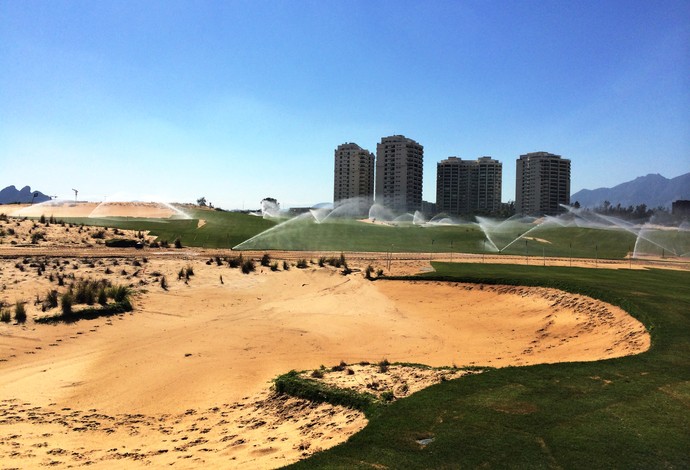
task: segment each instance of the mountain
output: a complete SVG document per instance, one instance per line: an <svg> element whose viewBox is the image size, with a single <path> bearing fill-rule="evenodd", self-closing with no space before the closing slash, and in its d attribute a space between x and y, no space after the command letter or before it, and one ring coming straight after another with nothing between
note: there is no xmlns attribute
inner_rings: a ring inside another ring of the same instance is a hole
<svg viewBox="0 0 690 470"><path fill-rule="evenodd" d="M38 203L47 201L51 199L50 197L38 191L32 191L30 186L24 186L21 190L17 190L15 186L12 185L0 190L0 204L23 203Z"/></svg>
<svg viewBox="0 0 690 470"><path fill-rule="evenodd" d="M637 206L645 203L649 209L661 206L669 209L673 201L681 199L690 200L690 173L670 179L666 178L659 174L649 174L618 185L612 188L600 188L592 190L584 189L571 195L571 205L578 201L581 207L587 207L591 208L602 205L604 201L609 201L614 207L619 203L622 207Z"/></svg>

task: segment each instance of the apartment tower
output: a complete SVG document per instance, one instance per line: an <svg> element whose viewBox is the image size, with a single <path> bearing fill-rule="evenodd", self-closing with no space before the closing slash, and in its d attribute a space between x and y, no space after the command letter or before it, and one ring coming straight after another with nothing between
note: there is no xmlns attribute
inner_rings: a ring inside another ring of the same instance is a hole
<svg viewBox="0 0 690 470"><path fill-rule="evenodd" d="M561 156L543 152L534 152L520 156L516 163L516 213L535 216L550 215L556 215L564 211L560 204L570 204L570 160L561 158Z"/></svg>
<svg viewBox="0 0 690 470"><path fill-rule="evenodd" d="M492 213L499 210L501 203L502 179L502 163L489 157L482 157L475 160L466 160L456 157L450 157L437 163L436 210L447 214L458 215L463 214Z"/></svg>
<svg viewBox="0 0 690 470"><path fill-rule="evenodd" d="M381 204L398 213L422 210L423 146L413 140L400 135L396 135L382 138L376 149L376 186L375 191L377 204Z"/></svg>
<svg viewBox="0 0 690 470"><path fill-rule="evenodd" d="M334 206L337 207L347 201L351 202L356 205L355 209L358 215L366 215L373 203L374 189L374 165L375 159L374 154L354 143L345 143L336 148L334 154L335 163L334 168Z"/></svg>

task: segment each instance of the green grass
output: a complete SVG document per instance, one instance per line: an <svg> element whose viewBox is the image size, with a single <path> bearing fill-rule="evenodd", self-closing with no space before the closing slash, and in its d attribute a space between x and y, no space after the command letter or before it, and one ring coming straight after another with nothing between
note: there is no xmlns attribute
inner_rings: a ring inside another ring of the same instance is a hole
<svg viewBox="0 0 690 470"><path fill-rule="evenodd" d="M489 241L478 225L438 226L423 227L404 223L397 226L363 223L355 220L339 219L319 224L307 216L289 220L274 220L238 213L183 207L192 219L161 219L114 217L102 218L73 218L64 220L71 223L102 226L144 231L148 230L160 240L166 240L171 244L179 238L183 246L213 248L233 248L253 250L401 252L433 253L438 252L486 253L496 252L493 243L506 254L516 255L612 259L622 259L635 248L636 235L623 230L568 227L554 227L553 223L540 226L514 222L509 229L491 232ZM649 232L649 238L659 243L646 242L638 244L648 253L657 256L668 256L675 252L690 257L690 231L657 231ZM203 219L206 223L198 228L199 219Z"/></svg>
<svg viewBox="0 0 690 470"><path fill-rule="evenodd" d="M172 245L174 240L179 238L183 246L188 246L210 248L230 248L273 226L275 222L258 217L239 213L187 208L183 208L193 219L163 219L116 217L92 218L64 218L67 223L90 225L140 231L149 231L160 240L166 240ZM200 218L206 221L205 225L198 227Z"/></svg>
<svg viewBox="0 0 690 470"><path fill-rule="evenodd" d="M621 306L647 326L652 336L652 349L644 354L605 361L555 364L497 369L436 385L371 413L369 425L346 443L297 464L297 468L690 468L690 276L687 272L656 270L639 271L521 266L435 263L436 273L422 277L458 281L545 286L588 295ZM433 442L423 448L415 440L433 437Z"/></svg>

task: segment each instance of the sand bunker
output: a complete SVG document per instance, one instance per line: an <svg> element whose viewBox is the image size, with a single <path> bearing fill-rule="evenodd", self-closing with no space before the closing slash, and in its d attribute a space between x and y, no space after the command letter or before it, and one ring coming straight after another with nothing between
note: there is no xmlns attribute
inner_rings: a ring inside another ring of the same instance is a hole
<svg viewBox="0 0 690 470"><path fill-rule="evenodd" d="M366 362L401 361L438 366L505 366L567 361L587 361L639 353L649 348L649 337L643 325L618 308L587 298L549 289L440 283L429 281L367 281L359 271L344 277L337 269L312 265L306 269L294 268L294 259L309 255L283 253L293 266L289 271L261 268L247 276L203 251L121 250L116 257L99 243L116 232L93 227L37 226L29 221L0 222L16 242L0 249L0 300L11 309L15 302L26 302L27 324L0 323L0 461L4 467L75 466L114 468L174 465L181 468L222 467L264 468L281 466L342 442L367 423L361 412L274 395L270 390L271 379L290 370L326 370L322 381L375 394L390 393L399 399L438 381L461 377L466 371L391 366L385 370ZM50 289L58 289L58 279L105 279L134 288L134 313L69 324L45 325L32 322L41 313L41 301ZM387 269L385 256L367 254L351 259L350 266ZM411 273L430 266L428 259L395 260L395 273ZM188 267L195 273L188 280L177 275ZM342 361L347 367L327 372ZM167 281L167 291L160 286L163 276ZM37 230L46 235L32 241ZM125 231L122 235L134 237L140 234Z"/></svg>
<svg viewBox="0 0 690 470"><path fill-rule="evenodd" d="M554 290L422 282L366 281L360 273L345 276L330 267L274 272L265 267L250 275L196 258L184 259L77 259L61 260L62 266L79 277L110 277L114 283L128 283L145 290L136 297L134 314L57 326L0 324L0 387L4 400L0 407L0 460L21 467L63 463L101 467L176 464L184 467L224 465L279 466L341 442L367 423L361 414L349 410L274 397L267 392L272 378L287 371L385 359L441 366L485 365L498 366L601 359L637 353L649 348L649 337L641 324L616 307ZM19 269L16 260L3 260L0 265L6 304L43 295L51 286L47 271L40 277L30 268ZM441 378L437 375L425 383L419 370L404 375L394 368L382 376L356 368L350 379L359 384L376 383L400 396ZM188 281L176 279L179 269L191 266L195 274ZM37 305L27 304L29 319L41 314ZM160 289L160 276L168 277L169 290Z"/></svg>

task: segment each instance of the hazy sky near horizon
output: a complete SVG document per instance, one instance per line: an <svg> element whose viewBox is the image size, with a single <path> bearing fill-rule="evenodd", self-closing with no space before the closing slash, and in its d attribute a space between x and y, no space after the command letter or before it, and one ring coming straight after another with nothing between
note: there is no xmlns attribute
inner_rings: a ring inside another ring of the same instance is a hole
<svg viewBox="0 0 690 470"><path fill-rule="evenodd" d="M333 151L340 143L353 142L374 152L382 136L402 134L424 145L424 200L435 202L436 162L451 156L472 159L487 155L503 162L503 201L515 199L515 159L533 150L556 153L572 160L572 191L615 185L652 172L672 178L690 171L690 4L687 0L507 1L126 1L0 0L0 186L27 186L61 198L73 198L72 187L80 190L80 199L193 201L202 196L221 208L257 208L262 197L276 197L284 206L333 201Z"/></svg>

